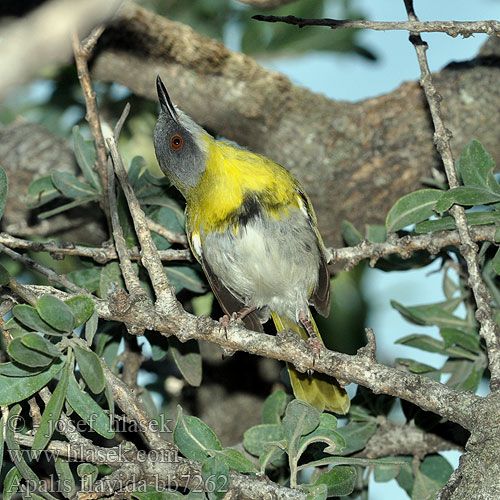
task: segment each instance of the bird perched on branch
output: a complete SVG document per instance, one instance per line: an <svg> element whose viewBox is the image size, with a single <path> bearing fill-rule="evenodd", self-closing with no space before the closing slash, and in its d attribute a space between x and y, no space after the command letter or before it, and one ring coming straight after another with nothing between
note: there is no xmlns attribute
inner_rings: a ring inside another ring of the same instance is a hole
<svg viewBox="0 0 500 500"><path fill-rule="evenodd" d="M321 315L328 316L330 307L330 278L327 266L328 256L317 227L316 217L310 201L300 184L287 170L268 158L223 141L216 140L184 113L172 104L162 80L158 76L156 84L161 109L154 133L154 145L160 168L186 199L186 229L191 250L203 268L209 283L222 308L228 316L241 319L250 330L263 331L262 324L272 317L277 330L290 329L317 346L322 345L319 332L309 308L312 304ZM287 364L295 396L311 404L320 411L327 410L345 414L351 405L348 396L335 379L318 373L298 373L291 364Z"/></svg>

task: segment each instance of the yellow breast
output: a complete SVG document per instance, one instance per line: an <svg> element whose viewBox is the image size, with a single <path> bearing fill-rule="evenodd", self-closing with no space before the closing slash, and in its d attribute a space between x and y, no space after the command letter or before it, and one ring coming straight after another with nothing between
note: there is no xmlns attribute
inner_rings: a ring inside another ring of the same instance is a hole
<svg viewBox="0 0 500 500"><path fill-rule="evenodd" d="M192 190L187 197L187 219L189 226L187 230L205 233L214 231L221 232L234 222L234 217L244 202L251 197L256 198L272 214L279 217L292 206L298 206L296 189L298 184L288 171L271 160L262 156L236 147L230 144L207 138L208 148L206 171L202 174L197 188Z"/></svg>

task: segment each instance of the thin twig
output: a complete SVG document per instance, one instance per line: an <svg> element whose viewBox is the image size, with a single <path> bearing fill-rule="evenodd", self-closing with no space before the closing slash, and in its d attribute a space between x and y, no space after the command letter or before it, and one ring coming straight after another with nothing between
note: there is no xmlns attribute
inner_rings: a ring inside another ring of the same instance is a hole
<svg viewBox="0 0 500 500"><path fill-rule="evenodd" d="M58 259L63 258L67 255L71 255L91 258L96 262L100 264L104 264L110 261L118 259L118 255L114 247L110 246L102 247L89 247L78 245L53 242L55 241L45 242L32 241L14 237L9 234L2 232L0 235L0 243L10 248L18 248L35 252L49 252L53 258ZM192 260L190 251L186 249L166 249L158 252L162 261ZM129 256L133 260L140 260L139 252L133 249L128 249Z"/></svg>
<svg viewBox="0 0 500 500"><path fill-rule="evenodd" d="M491 302L491 296L482 278L477 252L478 248L471 237L464 208L455 204L449 211L455 220L461 243L459 249L467 264L469 276L468 282L473 292L477 307L476 316L480 325L479 332L486 342L491 376L490 387L492 391L500 388L500 347L498 326L492 317ZM435 130L434 141L437 150L441 156L450 188L459 186L457 174L450 142L452 134L444 125L440 110L441 95L436 91L428 64L426 55L427 45L417 33L410 33L410 39L416 51L421 73L420 83L424 91L430 110ZM409 20L413 22L418 22L413 5L413 0L404 0Z"/></svg>
<svg viewBox="0 0 500 500"><path fill-rule="evenodd" d="M102 200L102 207L108 217L109 213L109 207L107 207L108 196L107 195L107 152L99 116L96 95L93 89L87 62L90 46L97 41L97 37L101 31L101 27L97 27L87 40L86 48L82 48L77 33L73 31L72 38L74 55L80 82L86 105L86 113L85 117L89 125L94 140L96 151L96 163L94 167L100 177L104 192Z"/></svg>
<svg viewBox="0 0 500 500"><path fill-rule="evenodd" d="M126 287L129 293L141 300L148 300L147 294L142 286L133 266L127 250L127 246L119 218L116 193L115 188L115 177L111 157L107 163L108 194L109 198L109 206L112 230L115 246L119 259L120 267ZM113 139L117 142L121 129L130 109L129 103L127 104L116 126Z"/></svg>
<svg viewBox="0 0 500 500"><path fill-rule="evenodd" d="M161 236L171 243L176 243L181 244L185 246L188 244L186 235L183 233L181 233L170 230L159 223L154 221L148 217L147 220L148 228Z"/></svg>
<svg viewBox="0 0 500 500"><path fill-rule="evenodd" d="M251 18L259 21L272 22L280 22L299 26L301 28L305 26L325 26L334 29L350 28L363 29L369 29L378 31L399 30L409 31L414 33L429 32L441 32L453 37L461 36L468 37L476 33L485 33L489 35L500 33L500 22L495 20L477 21L469 22L447 21L440 21L420 22L416 20L397 22L374 21L364 20L341 20L325 18L319 19L300 18L291 15L286 16L260 15L256 15Z"/></svg>
<svg viewBox="0 0 500 500"><path fill-rule="evenodd" d="M407 235L397 239L396 233L390 233L384 243L376 243L364 240L355 246L336 249L331 248L332 258L331 263L342 263L346 269L350 269L355 266L363 259L369 259L372 267L376 264L378 260L382 257L394 254L398 254L403 258L410 258L412 253L416 251L426 251L432 254L436 254L442 249L449 246L459 246L461 242L459 234L457 230L441 231L434 233L418 235ZM488 241L495 242L495 233L497 229L497 225L486 225L484 226L474 226L470 228L471 237L475 242L484 241Z"/></svg>
<svg viewBox="0 0 500 500"><path fill-rule="evenodd" d="M89 294L88 290L85 289L78 286L72 282L64 275L59 275L52 269L36 262L32 259L26 256L20 254L0 243L0 252L4 253L13 259L24 264L29 268L38 272L47 277L50 282L57 283L74 292L81 294Z"/></svg>
<svg viewBox="0 0 500 500"><path fill-rule="evenodd" d="M167 314L171 314L179 311L178 305L175 294L175 289L171 286L165 273L155 245L153 241L147 224L146 217L134 192L130 184L121 156L118 151L116 143L113 138L108 138L107 143L112 156L115 171L127 200L129 208L134 224L135 229L141 248L141 260L148 272L156 296L157 304L160 311Z"/></svg>

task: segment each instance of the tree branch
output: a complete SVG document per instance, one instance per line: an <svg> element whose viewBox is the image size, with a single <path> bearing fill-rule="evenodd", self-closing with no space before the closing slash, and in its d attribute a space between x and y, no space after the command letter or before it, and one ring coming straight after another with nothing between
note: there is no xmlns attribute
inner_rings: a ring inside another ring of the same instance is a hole
<svg viewBox="0 0 500 500"><path fill-rule="evenodd" d="M332 255L332 263L341 263L347 271L357 265L362 259L369 259L371 267L375 266L378 260L382 257L394 254L398 254L403 258L410 258L412 252L419 251L427 251L432 254L437 254L439 251L448 246L460 246L461 242L459 232L456 230L417 235L406 235L400 238L394 233L389 233L385 242L381 243L376 243L364 240L355 246L335 249L330 248ZM482 226L474 226L470 228L470 235L473 241L486 241L495 242L495 233L497 229L497 225L486 225Z"/></svg>
<svg viewBox="0 0 500 500"><path fill-rule="evenodd" d="M1 232L0 235L0 243L9 248L18 248L35 252L49 252L54 259L61 259L68 255L72 255L91 258L97 263L104 264L119 257L114 247L109 246L97 247L89 247L78 245L72 243L42 242L26 240ZM190 251L187 249L176 250L176 249L159 250L159 255L162 261L173 261L184 260L188 261L192 260ZM140 260L140 255L138 251L133 249L127 249L131 259L136 260Z"/></svg>
<svg viewBox="0 0 500 500"><path fill-rule="evenodd" d="M347 28L362 29L369 29L377 31L400 30L410 31L415 33L428 32L441 32L453 37L461 36L468 37L478 33L484 33L490 35L495 35L500 32L500 22L495 20L477 21L469 22L447 21L430 21L422 22L412 19L408 21L396 22L375 21L363 20L341 20L325 18L319 19L315 19L301 18L293 16L256 15L251 18L260 21L269 22L273 23L280 22L297 26L301 28L305 26L325 26L334 29L343 29Z"/></svg>
<svg viewBox="0 0 500 500"><path fill-rule="evenodd" d="M242 351L264 357L290 362L300 371L312 370L357 383L370 389L374 392L387 394L404 399L415 404L426 411L431 411L459 424L470 431L481 416L481 405L486 403L486 399L469 392L455 390L446 385L425 377L380 364L364 352L352 356L323 349L319 358L311 350L309 345L292 334L287 336L287 331L281 332L274 336L248 330L237 324L231 323L227 330L218 322L206 317L197 317L185 312L167 316L144 303L132 303L126 311L115 312L116 308L112 296L107 300L93 298L99 317L132 325L139 329L155 330L167 336L175 335L183 342L193 339L204 340L234 351ZM64 300L72 295L52 288L38 285L19 285L17 293L35 298L50 293Z"/></svg>
<svg viewBox="0 0 500 500"><path fill-rule="evenodd" d="M492 317L491 303L492 299L488 289L483 281L477 255L478 248L471 237L464 208L455 204L449 211L453 217L460 237L460 251L466 261L469 274L469 285L473 292L477 307L476 316L480 324L479 334L486 341L491 376L490 385L491 391L500 389L500 343L498 326ZM459 183L455 167L450 141L452 134L445 126L441 116L440 105L442 98L435 87L429 68L426 55L427 45L417 33L410 33L410 39L416 51L421 73L420 83L424 91L432 117L435 130L434 141L437 150L441 156L450 188L458 187ZM413 0L404 0L409 20L414 22L418 20L413 7Z"/></svg>
<svg viewBox="0 0 500 500"><path fill-rule="evenodd" d="M107 143L111 153L114 167L117 176L120 182L128 203L137 236L141 246L141 260L148 272L153 288L155 292L158 306L162 309L164 313L173 313L180 310L175 295L175 290L169 282L162 265L155 245L151 237L147 222L146 217L134 192L131 186L115 141L111 138L108 138Z"/></svg>

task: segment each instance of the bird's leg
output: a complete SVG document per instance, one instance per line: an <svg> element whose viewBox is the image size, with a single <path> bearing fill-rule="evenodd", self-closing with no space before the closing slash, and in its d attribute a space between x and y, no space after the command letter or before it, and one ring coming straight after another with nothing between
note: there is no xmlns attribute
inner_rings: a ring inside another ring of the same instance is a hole
<svg viewBox="0 0 500 500"><path fill-rule="evenodd" d="M256 310L256 307L251 305L247 305L237 312L233 312L230 316L226 314L218 320L225 329L227 334L227 329L231 321L243 320L247 316Z"/></svg>
<svg viewBox="0 0 500 500"><path fill-rule="evenodd" d="M314 365L316 357L319 357L322 346L323 348L323 343L315 331L313 326L308 315L304 311L300 311L299 316L299 320L305 329L309 336L308 343L312 346L313 354L313 365ZM312 370L308 370L308 374L312 376Z"/></svg>

